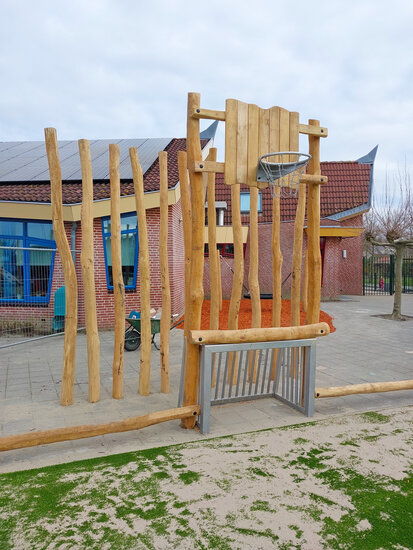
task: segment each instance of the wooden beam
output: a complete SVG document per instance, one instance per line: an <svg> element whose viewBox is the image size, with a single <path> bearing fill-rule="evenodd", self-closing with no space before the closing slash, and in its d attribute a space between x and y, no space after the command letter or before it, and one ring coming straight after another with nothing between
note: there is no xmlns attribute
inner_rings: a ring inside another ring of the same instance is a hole
<svg viewBox="0 0 413 550"><path fill-rule="evenodd" d="M144 190L143 173L139 160L137 148L129 148L135 195L135 204L137 215L139 238L139 255L138 259L140 286L141 339L140 352L139 387L139 394L144 395L149 395L150 391L151 346L151 342L152 336L151 331L150 308L150 266L148 236L146 213L144 201Z"/></svg>
<svg viewBox="0 0 413 550"><path fill-rule="evenodd" d="M318 128L311 125L301 124L299 124L299 133L304 134L311 135L324 138L328 136L328 129L324 127L318 127Z"/></svg>
<svg viewBox="0 0 413 550"><path fill-rule="evenodd" d="M162 299L162 312L160 324L160 352L161 374L161 393L169 393L170 389L169 370L169 340L171 321L171 296L169 275L168 254L168 179L167 152L162 150L159 154L160 184L160 233L159 242L160 264L161 283Z"/></svg>
<svg viewBox="0 0 413 550"><path fill-rule="evenodd" d="M325 184L329 181L328 180L327 176L324 176L320 174L303 174L301 178L300 183L311 184Z"/></svg>
<svg viewBox="0 0 413 550"><path fill-rule="evenodd" d="M348 238L360 236L364 232L364 228L360 227L330 227L320 227L320 237L337 237ZM307 228L305 228L305 229L307 233Z"/></svg>
<svg viewBox="0 0 413 550"><path fill-rule="evenodd" d="M216 253L217 247L216 219L215 198L215 175L211 172L208 176L207 198L208 208L208 239L209 261L210 283L210 294L211 298L210 307L210 330L217 330L219 327L219 313L220 303L219 294L220 296L219 287L220 285L218 267L218 257ZM212 147L209 152L209 160L216 161L217 149Z"/></svg>
<svg viewBox="0 0 413 550"><path fill-rule="evenodd" d="M21 448L30 447L64 441L74 440L98 436L111 433L119 433L143 428L166 421L185 418L195 418L200 412L200 406L188 406L151 413L105 424L91 425L82 425L36 432L4 437L0 438L0 451L7 451Z"/></svg>
<svg viewBox="0 0 413 550"><path fill-rule="evenodd" d="M209 160L195 161L193 164L193 172L205 172L224 173L225 169L225 162L218 162Z"/></svg>
<svg viewBox="0 0 413 550"><path fill-rule="evenodd" d="M295 340L319 337L329 334L330 330L328 323L323 322L314 324L293 327L261 328L257 328L234 330L219 330L215 331L199 330L194 330L190 331L190 341L199 345L222 344L231 344Z"/></svg>
<svg viewBox="0 0 413 550"><path fill-rule="evenodd" d="M123 399L124 367L125 309L125 294L122 270L121 249L121 229L120 206L120 187L119 164L120 153L119 146L115 144L109 144L109 159L111 202L111 246L112 268L114 303L114 317L115 321L114 332L113 379L112 397L116 399Z"/></svg>
<svg viewBox="0 0 413 550"><path fill-rule="evenodd" d="M214 110L197 108L192 111L191 116L192 118L197 119L208 119L212 120L225 121L226 119L226 115L225 111Z"/></svg>
<svg viewBox="0 0 413 550"><path fill-rule="evenodd" d="M61 404L65 406L73 404L76 345L77 331L77 308L78 296L76 272L63 221L62 188L61 166L60 165L56 130L52 128L45 128L45 142L49 168L51 189L52 220L55 240L61 258L65 285L66 314L65 319L64 350L61 397Z"/></svg>
<svg viewBox="0 0 413 550"><path fill-rule="evenodd" d="M97 322L96 297L94 265L93 215L93 179L91 158L89 140L80 139L78 143L82 175L82 212L81 223L82 233L81 256L82 276L83 280L85 305L88 366L88 398L89 402L97 402L100 397L100 343Z"/></svg>
<svg viewBox="0 0 413 550"><path fill-rule="evenodd" d="M397 381L370 383L356 384L352 385L323 388L315 388L315 397L318 398L335 397L356 394L377 393L393 391L413 390L413 379L408 380Z"/></svg>

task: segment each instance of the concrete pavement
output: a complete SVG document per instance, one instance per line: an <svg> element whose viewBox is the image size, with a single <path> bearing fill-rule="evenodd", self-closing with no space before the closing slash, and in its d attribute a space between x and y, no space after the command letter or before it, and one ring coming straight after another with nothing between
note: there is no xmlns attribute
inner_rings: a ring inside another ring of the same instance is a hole
<svg viewBox="0 0 413 550"><path fill-rule="evenodd" d="M101 332L101 400L95 404L87 403L87 369L86 336L79 333L77 348L75 402L73 406L63 408L59 403L63 349L63 338L59 337L32 342L0 350L0 435L4 436L73 425L105 423L177 406L183 335L183 330L175 329L170 334L171 393L160 394L159 352L152 348L151 395L145 398L138 395L138 379L139 351L125 353L125 395L123 400L111 399L111 381L113 349L113 333ZM327 337L319 339L317 345L317 387L360 383L409 379L413 378L413 320L395 323L375 315L391 312L392 297L358 296L335 302L323 302L322 309L333 316L337 331ZM207 437L194 430L181 430L178 420L135 431L0 453L0 472L12 471L199 439L309 421L305 416L272 398L212 407L211 432ZM360 395L316 400L314 419L365 411L408 406L413 405L413 390L387 393ZM403 295L402 312L413 317L413 295Z"/></svg>

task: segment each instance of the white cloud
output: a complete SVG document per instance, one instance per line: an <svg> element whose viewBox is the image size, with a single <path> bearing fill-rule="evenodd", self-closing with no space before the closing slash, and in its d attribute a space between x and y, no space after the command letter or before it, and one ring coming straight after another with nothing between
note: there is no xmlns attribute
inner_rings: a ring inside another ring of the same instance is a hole
<svg viewBox="0 0 413 550"><path fill-rule="evenodd" d="M281 2L240 0L197 2L187 0L142 2L130 0L12 1L2 2L2 25L0 67L0 140L41 139L44 126L56 126L61 139L112 137L184 136L186 129L186 95L188 91L200 91L203 107L223 109L226 97L234 97L266 107L276 104L300 112L301 121L317 117L329 130L329 138L322 143L322 157L327 160L351 160L360 157L379 143L376 172L377 186L384 177L383 167L413 161L413 143L409 135L413 120L413 33L413 3L409 1L360 0L356 3L340 0ZM223 149L222 127L216 144Z"/></svg>

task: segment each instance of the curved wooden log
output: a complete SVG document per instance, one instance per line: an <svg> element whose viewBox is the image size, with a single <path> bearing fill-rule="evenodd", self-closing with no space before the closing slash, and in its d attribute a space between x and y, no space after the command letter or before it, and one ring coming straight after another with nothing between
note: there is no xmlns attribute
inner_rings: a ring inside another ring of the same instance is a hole
<svg viewBox="0 0 413 550"><path fill-rule="evenodd" d="M233 330L218 330L214 331L194 330L190 330L190 339L191 343L202 345L219 344L230 344L277 341L298 340L318 337L327 335L330 331L329 325L324 322L309 325L290 327L283 327L257 328Z"/></svg>
<svg viewBox="0 0 413 550"><path fill-rule="evenodd" d="M219 289L220 285L218 267L218 257L216 253L217 248L216 231L215 187L215 174L211 172L208 176L207 196L208 210L208 240L209 260L210 282L210 329L215 330L219 328L220 293ZM215 161L217 156L217 148L211 148L208 157L209 160Z"/></svg>
<svg viewBox="0 0 413 550"><path fill-rule="evenodd" d="M150 309L150 266L146 212L144 202L144 189L143 174L138 155L137 148L130 148L129 152L133 177L138 225L139 245L139 256L138 260L139 266L140 291L141 333L140 359L139 380L139 394L144 395L149 395L150 391L151 346L151 340L152 336L151 332Z"/></svg>
<svg viewBox="0 0 413 550"><path fill-rule="evenodd" d="M413 379L408 380L397 381L370 383L356 384L352 385L323 388L315 388L315 397L318 398L334 397L357 394L376 393L387 392L391 391L412 390L413 388Z"/></svg>
<svg viewBox="0 0 413 550"><path fill-rule="evenodd" d="M81 225L82 231L81 258L82 274L84 290L87 345L88 365L88 400L91 402L97 402L100 397L100 343L98 331L96 303L96 297L94 263L93 220L93 179L91 158L89 140L81 139L78 143L82 175L82 194Z"/></svg>
<svg viewBox="0 0 413 550"><path fill-rule="evenodd" d="M119 146L115 144L109 144L109 151L110 182L111 194L111 242L112 272L114 295L114 315L115 319L114 342L113 369L113 385L112 396L116 399L123 399L124 367L125 307L125 294L123 277L122 272L121 247L120 192L119 160L120 154Z"/></svg>
<svg viewBox="0 0 413 550"><path fill-rule="evenodd" d="M124 420L105 424L93 425L82 425L17 435L4 437L0 438L0 451L7 451L22 448L58 442L98 436L111 433L117 433L139 429L166 421L184 418L195 418L200 412L200 406L189 406L155 412L145 415L132 417Z"/></svg>
<svg viewBox="0 0 413 550"><path fill-rule="evenodd" d="M159 153L160 185L160 230L159 243L160 265L162 300L162 312L160 324L160 344L161 390L162 393L169 393L170 389L169 370L169 341L171 321L171 296L169 275L168 254L168 183L167 160L167 152L163 151Z"/></svg>
<svg viewBox="0 0 413 550"><path fill-rule="evenodd" d="M76 271L64 227L62 197L62 182L56 130L52 128L45 128L45 141L48 160L51 186L51 197L52 219L55 241L61 257L65 286L66 313L65 318L64 351L61 397L61 404L65 406L73 404L77 326L77 309L78 295Z"/></svg>

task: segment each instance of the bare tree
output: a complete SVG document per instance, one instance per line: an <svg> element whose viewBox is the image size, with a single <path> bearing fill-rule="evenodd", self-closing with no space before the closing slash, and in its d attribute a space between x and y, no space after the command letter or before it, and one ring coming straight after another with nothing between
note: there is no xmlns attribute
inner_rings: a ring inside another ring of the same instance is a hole
<svg viewBox="0 0 413 550"><path fill-rule="evenodd" d="M385 193L382 198L374 201L371 209L365 216L365 240L371 245L393 249L395 258L395 282L393 312L390 317L395 320L402 320L401 309L402 283L402 273L403 259L406 249L413 246L413 193L409 174L406 168L403 173L399 171L393 179L393 185L391 186L386 175Z"/></svg>

